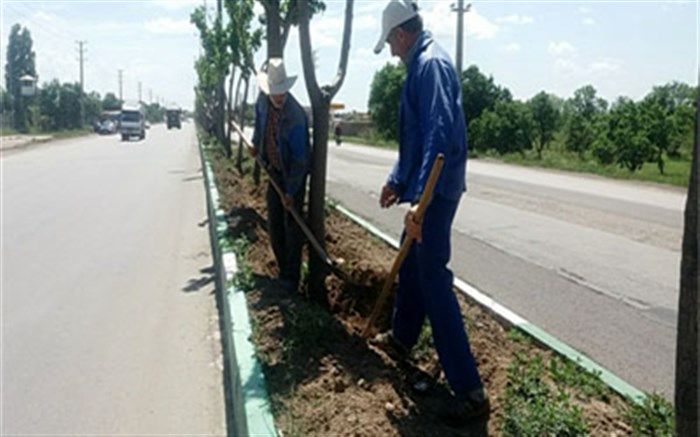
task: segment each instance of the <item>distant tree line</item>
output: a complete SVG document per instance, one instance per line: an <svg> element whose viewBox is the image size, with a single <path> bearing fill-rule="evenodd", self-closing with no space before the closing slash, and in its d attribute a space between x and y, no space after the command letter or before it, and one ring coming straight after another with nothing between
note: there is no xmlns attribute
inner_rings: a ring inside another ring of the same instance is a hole
<svg viewBox="0 0 700 437"><path fill-rule="evenodd" d="M604 165L616 165L634 172L647 163L654 163L663 174L667 158L690 160L692 150L695 106L698 89L684 83L676 82L654 87L644 98L637 102L622 96L611 104L597 95L596 89L590 84L575 90L573 97L564 99L542 91L525 102L514 99L508 89L497 84L491 76L487 77L473 64L461 76L463 107L468 125L468 136L471 150L504 154L516 152L523 153L532 150L540 159L547 149L554 148L572 153L583 159L593 159ZM404 66L387 64L373 77L368 107L378 133L386 139L398 140L397 127L398 103L405 72Z"/></svg>
<svg viewBox="0 0 700 437"><path fill-rule="evenodd" d="M120 111L122 103L113 93L108 93L103 96L96 92L86 93L82 91L79 83L62 83L56 80L40 85L34 96L21 96L20 78L26 75L37 77L35 63L36 57L30 31L17 23L11 29L7 50L7 61L5 67L5 87L0 89L0 111L2 128L10 128L18 132L42 131L46 132L70 129L79 129L91 126L99 120L103 111ZM162 122L165 116L165 108L157 103L145 105L146 119L152 123Z"/></svg>

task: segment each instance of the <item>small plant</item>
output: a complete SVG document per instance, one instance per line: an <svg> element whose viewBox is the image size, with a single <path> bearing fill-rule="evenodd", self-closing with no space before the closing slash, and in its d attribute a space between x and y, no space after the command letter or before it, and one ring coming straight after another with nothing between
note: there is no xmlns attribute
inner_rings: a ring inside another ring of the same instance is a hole
<svg viewBox="0 0 700 437"><path fill-rule="evenodd" d="M589 372L580 366L580 362L576 363L556 357L549 361L549 372L553 380L559 385L571 387L576 389L586 398L594 397L605 401L609 399L609 390L600 379L601 372Z"/></svg>
<svg viewBox="0 0 700 437"><path fill-rule="evenodd" d="M286 358L289 358L296 353L303 351L306 353L313 348L322 347L333 341L336 333L333 324L333 317L321 307L313 303L303 302L288 311L288 318L286 324L287 331L283 341L283 347Z"/></svg>
<svg viewBox="0 0 700 437"><path fill-rule="evenodd" d="M303 284L307 283L309 274L309 268L308 261L307 263L306 261L301 264L300 283Z"/></svg>
<svg viewBox="0 0 700 437"><path fill-rule="evenodd" d="M673 436L675 427L674 409L671 403L658 393L654 393L647 396L642 404L638 404L631 400L629 402L630 406L625 413L626 419L632 427L632 434L635 436Z"/></svg>
<svg viewBox="0 0 700 437"><path fill-rule="evenodd" d="M508 340L518 343L525 344L529 344L531 341L529 337L528 337L524 334L519 329L515 328L511 328L507 333L507 336Z"/></svg>
<svg viewBox="0 0 700 437"><path fill-rule="evenodd" d="M251 267L247 264L238 264L238 270L234 277L233 283L236 288L241 291L246 292L253 290L256 286L256 280Z"/></svg>
<svg viewBox="0 0 700 437"><path fill-rule="evenodd" d="M231 248L238 257L242 257L245 253L250 244L250 243L244 234L231 241Z"/></svg>
<svg viewBox="0 0 700 437"><path fill-rule="evenodd" d="M413 357L417 360L428 358L433 354L434 348L433 338L430 323L426 321L424 324L416 344L412 350Z"/></svg>
<svg viewBox="0 0 700 437"><path fill-rule="evenodd" d="M563 391L553 392L544 379L545 373L545 367L542 359L538 354L530 358L517 353L515 358L508 368L508 385L506 389L502 433L507 436L574 436L587 435L588 428L581 411L577 406L571 405L569 395Z"/></svg>

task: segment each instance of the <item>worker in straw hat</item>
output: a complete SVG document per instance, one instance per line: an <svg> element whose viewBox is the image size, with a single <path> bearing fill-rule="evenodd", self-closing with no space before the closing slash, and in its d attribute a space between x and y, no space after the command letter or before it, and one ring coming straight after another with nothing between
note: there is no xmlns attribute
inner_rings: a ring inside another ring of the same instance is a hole
<svg viewBox="0 0 700 437"><path fill-rule="evenodd" d="M399 133L400 144L398 160L381 191L380 204L384 209L396 203L408 203L412 206L405 217L405 234L416 238L399 272L399 282L390 331L374 338L372 343L402 360L416 343L427 315L439 359L453 394L447 401L443 414L448 421L459 423L488 414L490 407L470 347L457 300L453 290L453 274L447 267L450 257L450 232L462 193L467 190L465 181L467 154L466 125L462 107L460 82L453 64L448 55L423 28L423 22L413 2L392 0L383 11L381 35L374 51L379 54L387 43L392 55L399 57L408 70L400 98ZM413 218L434 161L439 153L444 154L444 165L421 225Z"/></svg>
<svg viewBox="0 0 700 437"><path fill-rule="evenodd" d="M310 154L307 114L290 92L297 76L287 76L282 58L271 58L267 63L267 69L258 73L257 80L261 93L255 105L255 124L253 138L256 153L266 165L269 171L270 178L275 180L285 193L282 199L269 182L266 197L268 213L268 232L279 271L278 281L285 290L292 292L297 290L299 285L303 234L289 211L293 208L301 212L304 203L306 179Z"/></svg>

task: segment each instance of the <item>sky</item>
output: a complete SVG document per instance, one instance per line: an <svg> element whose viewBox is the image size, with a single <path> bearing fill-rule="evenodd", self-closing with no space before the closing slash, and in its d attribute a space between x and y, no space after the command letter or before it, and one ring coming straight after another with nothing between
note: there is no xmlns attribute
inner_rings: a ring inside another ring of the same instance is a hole
<svg viewBox="0 0 700 437"><path fill-rule="evenodd" d="M591 83L609 102L622 95L639 100L654 86L678 80L697 86L700 54L699 47L700 0L674 1L540 1L488 0L474 2L465 17L464 66L476 64L483 73L493 76L497 83L508 88L516 99L526 100L543 90L567 99L578 88ZM3 67L10 29L15 22L27 26L32 35L40 84L55 79L65 82L79 81L78 41L86 41L85 86L87 91L118 93L118 70L122 70L124 99L137 99L140 81L143 99L192 108L196 75L193 65L199 53L198 33L188 18L194 8L206 3L213 15L216 0L86 1L54 1L48 2L3 0L0 6ZM387 48L377 56L372 51L380 33L381 11L387 2L382 0L356 0L348 71L343 86L334 100L353 110L366 111L372 75L388 62L397 63ZM317 77L321 85L330 83L337 74L345 1L326 0L327 10L312 19L311 38L317 61ZM450 11L451 0L418 1L426 27L453 57L456 44L456 14ZM304 84L298 33L293 29L285 51L287 73L299 76L291 92L305 105L309 101ZM255 57L259 66L264 60L265 46Z"/></svg>

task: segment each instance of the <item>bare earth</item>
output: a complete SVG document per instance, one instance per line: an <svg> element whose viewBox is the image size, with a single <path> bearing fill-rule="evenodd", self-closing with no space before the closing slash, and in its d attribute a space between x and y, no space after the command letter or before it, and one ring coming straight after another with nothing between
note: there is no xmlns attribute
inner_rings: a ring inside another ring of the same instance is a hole
<svg viewBox="0 0 700 437"><path fill-rule="evenodd" d="M285 435L337 434L344 435L499 435L503 419L502 404L507 382L506 370L516 353L549 357L551 353L527 342L510 341L507 336L507 328L459 294L460 304L481 375L491 399L492 411L489 421L458 428L449 427L437 416L448 394L434 349L414 356L411 365L400 366L380 351L368 345L359 334L397 252L334 211L328 210L326 243L331 257L344 259L346 269L362 287L354 287L331 275L326 282L329 300L319 307L300 294L290 295L275 288L273 280L276 269L265 228L264 182L256 189L250 177L240 178L229 163L216 159L214 166L224 210L228 212L231 234L235 238L244 234L251 242L244 259L256 277L256 286L247 294L259 357L262 362L278 429ZM613 394L607 402L573 395L575 405L582 407L591 435L627 435L631 431L619 412L624 411L624 401ZM418 372L434 377L434 387L425 395L412 392L410 382ZM379 325L384 329L389 328L390 302L384 309Z"/></svg>

